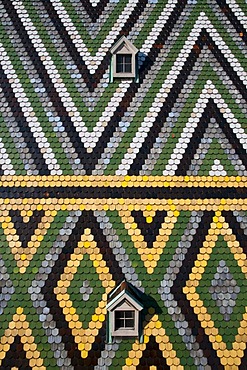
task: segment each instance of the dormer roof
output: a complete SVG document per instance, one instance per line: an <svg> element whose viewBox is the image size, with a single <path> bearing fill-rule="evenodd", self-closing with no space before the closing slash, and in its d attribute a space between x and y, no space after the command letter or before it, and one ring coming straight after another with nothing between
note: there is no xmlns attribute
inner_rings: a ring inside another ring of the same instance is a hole
<svg viewBox="0 0 247 370"><path fill-rule="evenodd" d="M124 54L137 54L138 50L125 36L122 36L114 45L110 50L111 54L115 54L119 53Z"/></svg>
<svg viewBox="0 0 247 370"><path fill-rule="evenodd" d="M106 308L110 311L114 310L116 307L124 301L128 301L136 310L141 311L144 307L140 299L140 294L136 288L134 287L129 283L124 280L109 294L108 298L108 302Z"/></svg>

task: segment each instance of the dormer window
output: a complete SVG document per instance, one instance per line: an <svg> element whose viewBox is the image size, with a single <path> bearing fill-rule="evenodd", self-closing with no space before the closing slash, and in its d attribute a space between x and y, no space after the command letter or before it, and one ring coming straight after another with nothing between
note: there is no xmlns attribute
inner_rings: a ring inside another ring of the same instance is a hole
<svg viewBox="0 0 247 370"><path fill-rule="evenodd" d="M110 292L109 299L107 304L108 316L108 341L111 342L113 337L140 337L140 312L142 311L143 307L142 303L140 302L137 289L132 287L131 285L124 281L111 293Z"/></svg>
<svg viewBox="0 0 247 370"><path fill-rule="evenodd" d="M111 73L110 71L111 79L111 83L114 78L133 78L137 79L137 69L136 56L138 51L136 47L123 35L111 49L110 51L112 55L111 64Z"/></svg>

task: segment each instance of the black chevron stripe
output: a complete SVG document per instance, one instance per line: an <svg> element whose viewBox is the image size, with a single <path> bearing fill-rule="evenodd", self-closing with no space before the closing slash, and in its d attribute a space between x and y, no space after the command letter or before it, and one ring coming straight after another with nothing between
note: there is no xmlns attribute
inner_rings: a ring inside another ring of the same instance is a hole
<svg viewBox="0 0 247 370"><path fill-rule="evenodd" d="M225 135L238 155L245 167L247 168L247 159L246 152L243 148L233 131L232 131L224 117L212 99L210 99L207 106L195 131L185 152L180 162L175 174L177 176L185 175L189 169L191 163L201 142L203 136L209 123L210 119L214 117Z"/></svg>
<svg viewBox="0 0 247 370"><path fill-rule="evenodd" d="M205 212L197 229L195 234L182 265L171 290L181 309L182 314L183 313L191 328L192 332L204 353L204 355L208 360L208 364L213 367L211 369L223 370L224 366L221 365L220 360L217 356L216 352L213 348L199 321L192 308L183 291L183 287L185 286L195 262L201 246L202 246L208 231L211 222L215 212L209 212Z"/></svg>
<svg viewBox="0 0 247 370"><path fill-rule="evenodd" d="M82 163L86 154L86 150L82 144L79 136L64 106L53 83L40 59L40 58L29 37L25 28L21 22L12 3L7 0L1 0L13 24L17 31L25 49L33 63L36 70L57 113L61 120L77 154L80 159ZM40 168L40 174L46 175L50 173L41 155L37 158L36 153L40 153L35 142L33 144L31 140L29 144L27 143L30 148L30 152L34 151L35 153L34 159L40 163L37 167ZM27 124L25 124L25 129L23 131L24 136L26 131L29 132L30 130ZM19 113L15 119L20 122ZM25 123L23 119L20 123L24 122L20 127Z"/></svg>
<svg viewBox="0 0 247 370"><path fill-rule="evenodd" d="M224 70L225 70L228 76L231 76L231 80L240 92L243 98L247 101L247 92L245 86L224 56L218 47L213 41L205 29L202 31L193 49L187 59L182 69L167 98L166 104L161 109L151 129L149 134L146 138L135 159L129 171L129 175L136 175L140 172L145 161L153 146L155 141L159 134L164 124L164 123L176 101L188 77L193 69L195 63L204 45L207 45ZM244 163L246 162L244 158ZM240 146L239 148L241 153Z"/></svg>
<svg viewBox="0 0 247 370"><path fill-rule="evenodd" d="M27 121L17 99L16 98L12 88L6 75L1 66L0 67L0 84L3 92L11 110L17 124L27 147L32 157L34 163L40 174L44 175L48 175L49 173L48 167L43 157L31 131ZM1 170L1 175L4 172Z"/></svg>
<svg viewBox="0 0 247 370"><path fill-rule="evenodd" d="M100 0L96 6L92 6L92 5L89 0L80 0L81 3L91 19L91 21L95 23L99 17L102 13L104 9L109 2L109 0Z"/></svg>

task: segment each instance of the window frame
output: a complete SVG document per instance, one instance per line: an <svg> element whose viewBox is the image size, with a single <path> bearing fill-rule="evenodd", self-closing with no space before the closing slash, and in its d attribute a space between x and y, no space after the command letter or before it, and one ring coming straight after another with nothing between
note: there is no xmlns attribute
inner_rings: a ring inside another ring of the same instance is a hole
<svg viewBox="0 0 247 370"><path fill-rule="evenodd" d="M117 337L123 337L138 336L139 318L139 311L127 301L123 300L112 312L111 319L111 330L112 336ZM120 326L120 327L116 329L116 312L120 312L124 313L129 312L134 312L134 323L133 327L124 327Z"/></svg>
<svg viewBox="0 0 247 370"><path fill-rule="evenodd" d="M132 54L129 54L120 53L116 54L116 73L124 73L124 74L128 73L132 73L132 67L133 69L132 62L132 58L133 58ZM129 66L130 66L130 70L127 70L127 68L125 68ZM131 57L130 58L130 60L128 63L127 58ZM122 60L120 61L117 59L122 58ZM120 65L123 68L119 68Z"/></svg>
<svg viewBox="0 0 247 370"><path fill-rule="evenodd" d="M121 329L132 330L135 328L135 310L122 310L116 309L114 312L114 330L116 331Z"/></svg>

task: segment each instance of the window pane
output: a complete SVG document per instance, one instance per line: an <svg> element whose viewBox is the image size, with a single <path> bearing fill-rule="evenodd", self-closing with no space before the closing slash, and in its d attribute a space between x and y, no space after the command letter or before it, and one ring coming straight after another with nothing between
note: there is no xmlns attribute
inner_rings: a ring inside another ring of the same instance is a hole
<svg viewBox="0 0 247 370"><path fill-rule="evenodd" d="M131 64L131 60L132 58L131 57L133 56L129 55L125 55L125 60L127 64Z"/></svg>
<svg viewBox="0 0 247 370"><path fill-rule="evenodd" d="M115 321L115 330L117 330L124 327L124 320L122 319L116 318Z"/></svg>
<svg viewBox="0 0 247 370"><path fill-rule="evenodd" d="M125 311L125 318L134 318L134 311Z"/></svg>
<svg viewBox="0 0 247 370"><path fill-rule="evenodd" d="M134 319L126 319L125 322L125 327L128 328L134 328Z"/></svg>
<svg viewBox="0 0 247 370"><path fill-rule="evenodd" d="M117 54L116 57L116 72L119 73L131 73L132 71L132 55L130 54Z"/></svg>
<svg viewBox="0 0 247 370"><path fill-rule="evenodd" d="M116 68L116 72L118 73L122 73L124 72L123 68L124 58L123 60L124 56L125 55L117 54L116 62L117 62Z"/></svg>

